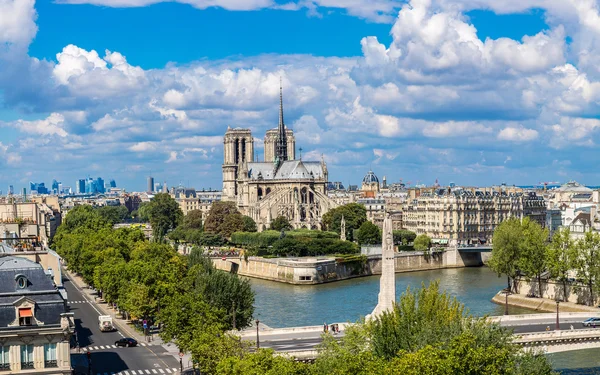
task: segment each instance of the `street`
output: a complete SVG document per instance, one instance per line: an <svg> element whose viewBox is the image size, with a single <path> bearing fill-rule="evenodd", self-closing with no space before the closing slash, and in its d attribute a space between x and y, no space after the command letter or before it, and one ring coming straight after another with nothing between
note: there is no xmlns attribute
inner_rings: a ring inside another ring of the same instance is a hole
<svg viewBox="0 0 600 375"><path fill-rule="evenodd" d="M68 296L70 309L74 313L77 338L82 353L90 352L91 362L91 374L97 375L114 374L132 375L147 374L170 374L179 373L179 362L163 346L140 342L138 347L116 347L114 342L127 335L119 331L109 332L100 332L98 325L98 317L101 313L93 302L86 298L76 285L66 278L64 284ZM78 352L73 339L71 346L72 353Z"/></svg>
<svg viewBox="0 0 600 375"><path fill-rule="evenodd" d="M318 345L322 342L321 336L322 332L302 332L279 334L273 334L263 333L260 337L260 348L271 348L277 351L292 351L315 350ZM545 332L548 326L551 331L555 330L556 321L554 317L545 319L538 319L522 320L517 323L507 324L502 324L504 327L512 329L515 334L524 333ZM593 329L588 327L584 327L581 322L587 318L560 318L560 330L569 330L572 324L574 330L583 329ZM257 337L253 336L244 339L255 341ZM339 339L344 335L343 331L336 335ZM597 329L600 329L600 324Z"/></svg>

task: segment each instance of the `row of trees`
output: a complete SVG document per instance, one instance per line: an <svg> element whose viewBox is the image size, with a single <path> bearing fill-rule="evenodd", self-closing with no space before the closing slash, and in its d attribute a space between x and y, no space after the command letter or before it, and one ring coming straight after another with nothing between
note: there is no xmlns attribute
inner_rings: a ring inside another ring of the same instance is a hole
<svg viewBox="0 0 600 375"><path fill-rule="evenodd" d="M437 282L414 291L407 289L393 309L368 322L361 322L346 329L344 338L338 339L326 334L319 350L319 355L314 364L304 364L276 355L270 350L260 350L254 353L232 354L225 356L217 365L214 373L226 375L249 374L296 375L354 374L358 375L399 374L415 375L430 374L447 374L498 375L502 374L525 375L533 374L542 375L553 374L550 363L545 356L522 348L513 343L512 332L484 319L471 317L457 300L440 291Z"/></svg>
<svg viewBox="0 0 600 375"><path fill-rule="evenodd" d="M518 277L523 276L529 280L535 280L537 285L536 295L542 298L542 276L546 274L551 278L562 284L562 299L566 300L568 296L568 285L570 281L570 273L574 272L579 283L586 288L588 293L587 304L593 305L595 297L600 291L600 234L593 232L587 232L583 238L576 240L572 239L568 227L556 231L550 241L548 231L535 222L526 217L522 220L513 218L501 223L495 231L493 238L493 251L488 265L499 274L507 275L508 285L511 291L516 292Z"/></svg>
<svg viewBox="0 0 600 375"><path fill-rule="evenodd" d="M53 246L66 262L71 270L80 274L86 283L101 291L103 298L108 302L114 304L134 318L145 318L172 324L174 317L168 314L182 309L181 301L194 301L190 308L200 304L206 308L201 312L214 317L220 323L215 325L222 333L234 326L240 328L248 326L252 318L254 296L248 281L240 279L234 274L215 271L210 260L197 248L193 248L190 257L181 256L168 244L147 241L140 230L127 228L116 229L100 215L100 211L87 206L79 206L71 210L57 231ZM169 327L168 331L176 339L181 333L173 333L174 327ZM184 325L176 328L182 331L190 328ZM183 339L182 345L192 345ZM180 346L186 350L190 347Z"/></svg>

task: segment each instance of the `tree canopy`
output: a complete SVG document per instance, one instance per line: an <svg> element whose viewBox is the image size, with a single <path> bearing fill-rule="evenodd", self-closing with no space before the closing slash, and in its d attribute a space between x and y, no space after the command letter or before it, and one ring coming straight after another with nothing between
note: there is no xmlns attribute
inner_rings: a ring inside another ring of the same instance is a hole
<svg viewBox="0 0 600 375"><path fill-rule="evenodd" d="M431 246L431 238L425 234L422 234L417 236L414 240L414 244L413 245L415 250L420 251L429 251L429 250Z"/></svg>
<svg viewBox="0 0 600 375"><path fill-rule="evenodd" d="M287 231L292 229L292 225L290 224L288 219L284 216L278 216L272 221L270 225L270 229L279 232L283 230L283 231Z"/></svg>
<svg viewBox="0 0 600 375"><path fill-rule="evenodd" d="M153 236L155 241L161 242L168 232L176 228L182 222L183 214L178 204L168 193L157 193L148 205L144 208L147 212L149 220L152 226Z"/></svg>
<svg viewBox="0 0 600 375"><path fill-rule="evenodd" d="M323 224L326 230L335 232L340 234L341 222L342 216L344 217L346 230L346 236L347 240L352 241L356 240L353 236L355 230L359 229L363 223L367 221L366 210L364 205L356 203L350 203L330 210L323 215Z"/></svg>
<svg viewBox="0 0 600 375"><path fill-rule="evenodd" d="M372 245L381 244L381 231L379 227L369 221L364 221L358 230L357 240L360 245Z"/></svg>

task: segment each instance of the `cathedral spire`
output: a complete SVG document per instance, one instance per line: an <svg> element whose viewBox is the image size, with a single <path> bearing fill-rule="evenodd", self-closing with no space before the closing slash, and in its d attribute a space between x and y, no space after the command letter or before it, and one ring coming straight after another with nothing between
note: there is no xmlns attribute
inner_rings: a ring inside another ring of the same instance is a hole
<svg viewBox="0 0 600 375"><path fill-rule="evenodd" d="M284 122L283 111L282 86L282 80L280 76L280 102L279 115L278 136L276 146L276 160L280 163L288 160L287 140L287 136Z"/></svg>

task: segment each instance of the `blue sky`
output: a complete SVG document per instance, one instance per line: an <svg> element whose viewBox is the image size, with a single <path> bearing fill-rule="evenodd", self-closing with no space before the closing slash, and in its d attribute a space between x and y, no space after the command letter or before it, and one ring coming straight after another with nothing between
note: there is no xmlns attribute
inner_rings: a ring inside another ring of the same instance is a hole
<svg viewBox="0 0 600 375"><path fill-rule="evenodd" d="M523 184L574 179L596 185L599 177L595 166L600 94L600 30L599 3L593 0L583 5L575 0L550 0L540 9L538 1L500 2L489 0L368 0L360 1L338 0L285 1L257 0L214 0L215 7L204 8L205 0L113 0L0 0L0 55L0 190L28 185L29 180L51 182L54 177L67 185L87 175L114 179L129 190L142 190L147 174L173 185L181 183L199 188L220 188L223 134L228 125L251 128L257 141L257 152L261 158L264 131L277 125L277 97L279 77L283 77L287 127L294 129L305 158L318 159L323 154L329 165L330 179L357 184L369 168L390 181L432 182L483 185L502 183Z"/></svg>

